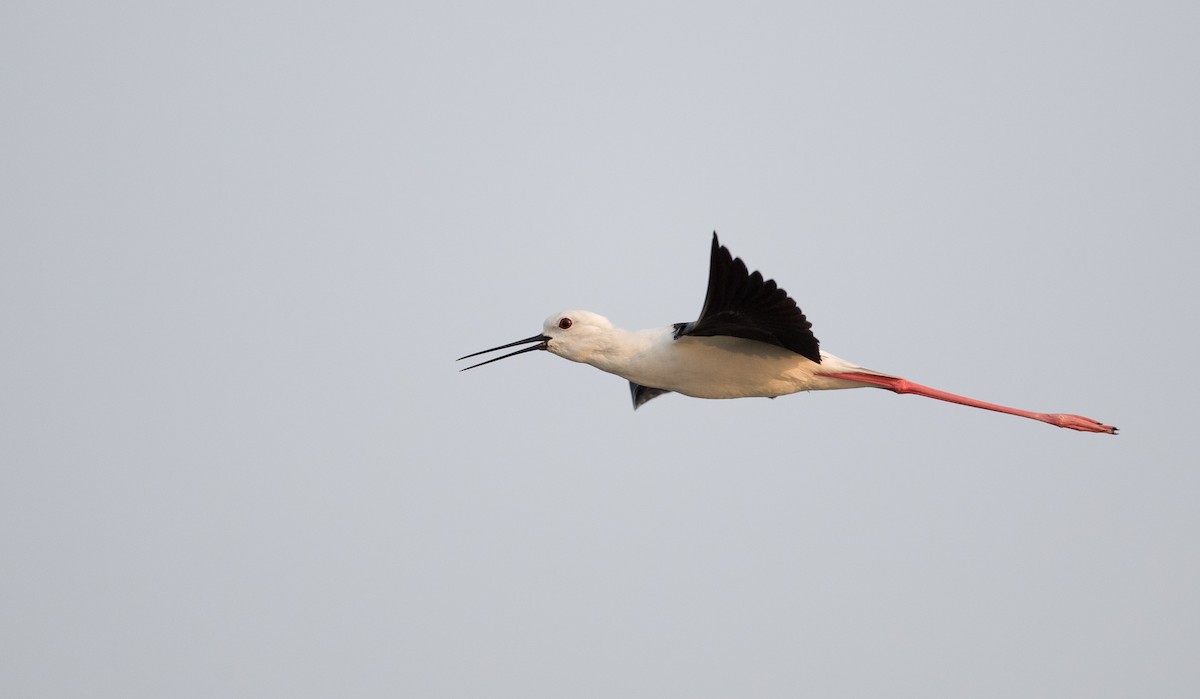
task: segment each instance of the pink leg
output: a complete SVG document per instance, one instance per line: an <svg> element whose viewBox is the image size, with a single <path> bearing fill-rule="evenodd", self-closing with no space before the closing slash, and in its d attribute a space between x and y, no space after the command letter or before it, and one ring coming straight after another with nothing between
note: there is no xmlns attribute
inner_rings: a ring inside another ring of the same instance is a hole
<svg viewBox="0 0 1200 699"><path fill-rule="evenodd" d="M1088 432L1116 434L1117 428L1102 424L1097 421L1082 416L1066 414L1049 414L1032 412L985 402L953 394L935 389L900 378L853 372L841 372L822 375L868 384L889 390L899 394L913 394L967 406L1000 412L1041 421L1055 426Z"/></svg>

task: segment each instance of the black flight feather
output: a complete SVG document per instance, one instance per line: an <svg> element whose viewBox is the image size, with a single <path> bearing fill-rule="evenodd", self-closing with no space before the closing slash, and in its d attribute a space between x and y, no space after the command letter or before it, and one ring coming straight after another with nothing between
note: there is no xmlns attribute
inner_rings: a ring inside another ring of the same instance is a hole
<svg viewBox="0 0 1200 699"><path fill-rule="evenodd" d="M771 279L765 279L758 270L751 273L741 258L734 258L728 249L720 244L714 231L707 294L699 319L691 323L676 325L675 339L684 336L731 336L768 343L790 350L815 362L820 363L819 342L812 332L811 325L793 299Z"/></svg>
<svg viewBox="0 0 1200 699"><path fill-rule="evenodd" d="M664 389L653 388L640 385L630 381L630 389L633 402L633 406L635 410L648 401L663 394L670 393L671 391Z"/></svg>

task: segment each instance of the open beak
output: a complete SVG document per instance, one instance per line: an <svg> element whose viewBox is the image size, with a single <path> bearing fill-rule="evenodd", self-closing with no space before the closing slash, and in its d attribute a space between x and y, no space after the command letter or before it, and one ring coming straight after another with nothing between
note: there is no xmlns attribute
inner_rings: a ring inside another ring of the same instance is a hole
<svg viewBox="0 0 1200 699"><path fill-rule="evenodd" d="M496 347L463 356L456 361L507 348L536 342L538 344L528 347L488 360L472 365L460 370L464 371L468 369L474 368L506 358L531 351L548 349L548 342L551 338L545 335L540 334L535 336Z"/></svg>

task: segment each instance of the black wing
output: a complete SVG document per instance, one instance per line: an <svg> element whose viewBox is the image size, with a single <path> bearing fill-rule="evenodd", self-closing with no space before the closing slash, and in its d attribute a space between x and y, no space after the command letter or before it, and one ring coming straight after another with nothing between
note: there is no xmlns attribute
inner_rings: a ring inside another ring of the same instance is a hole
<svg viewBox="0 0 1200 699"><path fill-rule="evenodd" d="M630 381L630 387L634 410L638 409L641 405L650 400L666 393L670 393L671 391L664 389L653 388L640 385Z"/></svg>
<svg viewBox="0 0 1200 699"><path fill-rule="evenodd" d="M820 363L819 342L812 332L811 325L793 299L771 279L764 279L759 271L750 272L741 258L734 258L728 249L720 244L714 231L707 294L699 319L691 323L676 325L675 339L684 336L730 336L759 341L785 348L816 362Z"/></svg>

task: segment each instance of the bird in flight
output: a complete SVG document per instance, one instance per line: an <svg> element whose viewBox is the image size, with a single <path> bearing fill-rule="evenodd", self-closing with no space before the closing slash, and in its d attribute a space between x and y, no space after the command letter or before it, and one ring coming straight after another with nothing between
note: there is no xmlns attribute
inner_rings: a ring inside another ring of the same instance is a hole
<svg viewBox="0 0 1200 699"><path fill-rule="evenodd" d="M696 321L634 332L615 327L607 318L588 311L565 311L547 318L539 335L460 357L460 360L520 345L532 345L467 367L463 371L527 352L543 350L576 362L585 363L629 381L634 410L655 397L672 392L698 398L721 399L751 397L775 397L805 391L875 387L1018 416L1077 431L1117 434L1117 428L1080 415L1039 413L990 403L950 393L858 366L821 350L810 323L787 292L731 254L713 233L706 300Z"/></svg>

